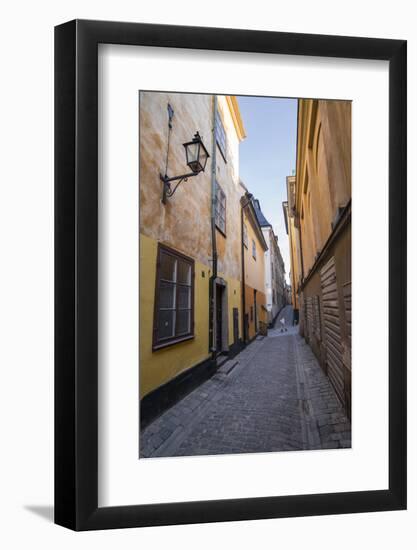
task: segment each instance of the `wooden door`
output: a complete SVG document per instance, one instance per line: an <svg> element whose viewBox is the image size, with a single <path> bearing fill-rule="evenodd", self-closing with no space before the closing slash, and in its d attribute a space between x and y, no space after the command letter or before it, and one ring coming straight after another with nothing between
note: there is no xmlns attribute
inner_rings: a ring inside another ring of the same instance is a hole
<svg viewBox="0 0 417 550"><path fill-rule="evenodd" d="M216 350L220 353L222 350L222 310L222 295L223 289L221 285L216 285Z"/></svg>
<svg viewBox="0 0 417 550"><path fill-rule="evenodd" d="M308 340L310 343L312 338L313 332L313 300L311 296L306 298L306 322L307 330Z"/></svg>
<svg viewBox="0 0 417 550"><path fill-rule="evenodd" d="M234 344L238 344L239 338L239 315L238 308L233 308L233 334Z"/></svg>

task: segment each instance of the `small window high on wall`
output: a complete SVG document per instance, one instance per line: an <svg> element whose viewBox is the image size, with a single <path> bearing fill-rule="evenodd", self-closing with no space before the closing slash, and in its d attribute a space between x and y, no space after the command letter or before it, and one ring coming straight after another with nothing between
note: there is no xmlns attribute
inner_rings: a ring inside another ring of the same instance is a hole
<svg viewBox="0 0 417 550"><path fill-rule="evenodd" d="M225 161L227 160L227 139L226 134L222 120L218 111L216 113L216 142Z"/></svg>
<svg viewBox="0 0 417 550"><path fill-rule="evenodd" d="M226 236L226 196L224 192L216 180L216 193L215 216L215 222L218 229Z"/></svg>

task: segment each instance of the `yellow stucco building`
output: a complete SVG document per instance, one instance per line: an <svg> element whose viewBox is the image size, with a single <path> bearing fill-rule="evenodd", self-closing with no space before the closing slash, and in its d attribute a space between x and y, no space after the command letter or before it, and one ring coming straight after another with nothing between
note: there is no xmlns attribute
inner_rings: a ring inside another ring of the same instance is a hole
<svg viewBox="0 0 417 550"><path fill-rule="evenodd" d="M140 325L140 374L141 420L149 419L190 388L193 383L190 371L202 377L209 376L221 356L237 352L242 342L241 234L240 229L242 192L239 181L239 144L245 133L236 98L231 96L154 92L141 92L140 97ZM181 182L174 194L162 202L162 176L170 177L188 173L183 144L190 141L197 131L210 157L204 171Z"/></svg>
<svg viewBox="0 0 417 550"><path fill-rule="evenodd" d="M293 175L286 178L287 195L288 200L283 203L283 209L286 231L289 237L290 260L291 264L290 281L290 289L291 302L294 312L294 318L295 322L299 323L299 298L297 289L301 281L301 249L298 223L295 214L295 191L296 177Z"/></svg>
<svg viewBox="0 0 417 550"><path fill-rule="evenodd" d="M265 253L268 249L261 227L259 223L253 201L253 197L248 193L242 183L242 189L247 193L241 198L242 218L242 254L243 260L242 271L242 275L244 283L242 290L243 295L242 298L243 308L245 313L243 321L243 333L245 342L251 341L260 332L266 329L268 319L266 303L265 274Z"/></svg>
<svg viewBox="0 0 417 550"><path fill-rule="evenodd" d="M290 238L293 303L300 308L300 330L311 347L349 415L351 404L351 189L351 101L311 100L298 100L297 156L296 176L287 178L288 204L283 206L287 213L288 231Z"/></svg>

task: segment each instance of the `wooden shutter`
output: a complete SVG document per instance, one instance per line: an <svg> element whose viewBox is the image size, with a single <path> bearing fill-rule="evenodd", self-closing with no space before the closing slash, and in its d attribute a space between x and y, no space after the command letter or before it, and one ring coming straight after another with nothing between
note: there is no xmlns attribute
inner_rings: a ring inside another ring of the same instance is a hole
<svg viewBox="0 0 417 550"><path fill-rule="evenodd" d="M308 340L309 334L309 330L307 318L307 299L305 298L303 298L302 303L302 309L304 324L304 335L307 340Z"/></svg>
<svg viewBox="0 0 417 550"><path fill-rule="evenodd" d="M310 339L314 332L313 321L313 310L312 297L307 297L306 300L306 315L308 330L307 328L308 332L309 339Z"/></svg>
<svg viewBox="0 0 417 550"><path fill-rule="evenodd" d="M336 273L336 269L334 257L332 257L320 271L323 306L323 321L325 337L327 368L327 374L335 390L342 402L345 402L343 360L342 361L343 353L341 342L340 325L339 304Z"/></svg>
<svg viewBox="0 0 417 550"><path fill-rule="evenodd" d="M321 341L321 328L320 307L320 299L318 295L316 295L313 299L313 309L314 329L314 333L317 339Z"/></svg>
<svg viewBox="0 0 417 550"><path fill-rule="evenodd" d="M346 346L344 358L345 372L345 395L347 414L350 420L351 416L351 316L352 312L351 297L351 282L343 284L343 290L346 325Z"/></svg>
<svg viewBox="0 0 417 550"><path fill-rule="evenodd" d="M351 282L344 284L343 289L344 301L345 313L346 323L347 341L349 345L349 348L351 348L351 316L352 312L351 301Z"/></svg>

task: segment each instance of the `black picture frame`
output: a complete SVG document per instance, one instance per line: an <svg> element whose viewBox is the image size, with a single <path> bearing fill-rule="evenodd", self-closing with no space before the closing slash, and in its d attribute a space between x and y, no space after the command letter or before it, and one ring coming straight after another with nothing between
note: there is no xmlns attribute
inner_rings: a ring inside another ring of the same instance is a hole
<svg viewBox="0 0 417 550"><path fill-rule="evenodd" d="M75 20L55 27L55 523L76 530L85 530L255 519L394 510L406 509L406 136L406 40L394 40L211 28L205 28L97 21ZM98 43L165 47L379 60L389 61L389 443L389 488L385 490L238 499L110 507L98 507L98 351L97 346L98 324L98 69Z"/></svg>

